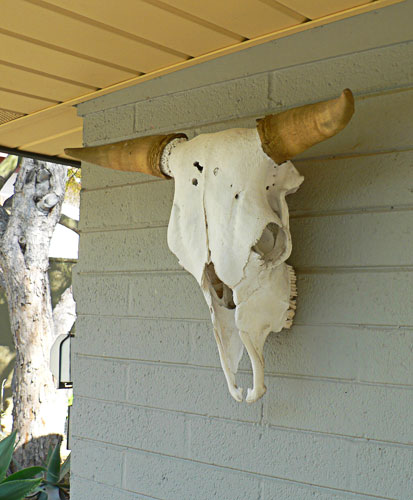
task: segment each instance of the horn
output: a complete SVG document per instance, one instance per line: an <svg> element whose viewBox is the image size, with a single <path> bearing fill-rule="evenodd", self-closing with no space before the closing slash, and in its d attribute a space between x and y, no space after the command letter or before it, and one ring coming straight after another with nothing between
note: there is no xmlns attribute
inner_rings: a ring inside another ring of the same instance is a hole
<svg viewBox="0 0 413 500"><path fill-rule="evenodd" d="M278 164L290 159L314 145L340 132L349 122L354 112L354 98L350 89L345 89L337 99L317 103L295 108L257 120L257 127L264 152Z"/></svg>
<svg viewBox="0 0 413 500"><path fill-rule="evenodd" d="M187 138L185 134L181 134L158 135L143 137L95 147L77 148L73 148L65 149L65 153L69 156L105 167L118 170L134 172L141 172L146 174L168 179L169 177L163 173L160 166L161 158L163 152L168 143L177 138Z"/></svg>

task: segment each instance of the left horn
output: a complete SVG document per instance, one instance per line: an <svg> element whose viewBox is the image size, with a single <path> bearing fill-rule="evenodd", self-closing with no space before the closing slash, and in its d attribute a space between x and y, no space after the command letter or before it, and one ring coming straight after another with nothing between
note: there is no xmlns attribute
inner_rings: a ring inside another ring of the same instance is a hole
<svg viewBox="0 0 413 500"><path fill-rule="evenodd" d="M349 122L354 112L354 98L350 89L345 89L339 98L295 108L257 120L257 127L264 152L278 164L290 159L314 145L333 136L342 130Z"/></svg>
<svg viewBox="0 0 413 500"><path fill-rule="evenodd" d="M141 172L146 174L163 178L170 178L163 173L160 167L162 153L167 145L173 140L179 138L186 138L186 134L181 134L158 135L143 137L100 146L81 148L73 148L65 149L65 153L70 156L75 158L108 168L125 171L136 172Z"/></svg>

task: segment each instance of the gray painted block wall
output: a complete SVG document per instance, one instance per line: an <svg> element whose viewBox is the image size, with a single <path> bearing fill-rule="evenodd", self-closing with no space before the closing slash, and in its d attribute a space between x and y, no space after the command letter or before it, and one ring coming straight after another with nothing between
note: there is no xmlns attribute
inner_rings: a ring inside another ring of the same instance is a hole
<svg viewBox="0 0 413 500"><path fill-rule="evenodd" d="M229 395L220 365L207 308L193 278L182 270L166 245L166 230L173 197L173 182L83 165L80 252L74 286L78 313L73 359L75 391L72 427L72 499L77 500L105 499L220 500L300 500L389 499L408 500L412 498L413 418L413 312L411 301L413 286L413 161L411 120L413 109L413 44L410 40L413 5L408 2L262 46L162 78L82 105L78 111L85 117L85 144L90 145L159 132L181 130L191 135L238 126L254 126L255 116L335 96L346 86L354 89L357 112L347 129L333 139L306 152L294 162L306 179L301 189L289 199L294 250L289 262L297 269L299 298L294 329L270 335L265 348L267 393L261 401L251 406L234 402ZM247 357L241 361L240 380L245 388L252 377Z"/></svg>

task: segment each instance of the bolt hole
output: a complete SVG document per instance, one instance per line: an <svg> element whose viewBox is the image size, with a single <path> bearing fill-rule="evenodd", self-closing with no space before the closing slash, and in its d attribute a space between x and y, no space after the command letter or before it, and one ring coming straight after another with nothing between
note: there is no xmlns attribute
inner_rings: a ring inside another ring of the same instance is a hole
<svg viewBox="0 0 413 500"><path fill-rule="evenodd" d="M198 180L194 178L193 180L192 178L192 184L195 186L199 185L198 184Z"/></svg>
<svg viewBox="0 0 413 500"><path fill-rule="evenodd" d="M236 194L235 197L235 199L238 199L239 198L239 194Z"/></svg>

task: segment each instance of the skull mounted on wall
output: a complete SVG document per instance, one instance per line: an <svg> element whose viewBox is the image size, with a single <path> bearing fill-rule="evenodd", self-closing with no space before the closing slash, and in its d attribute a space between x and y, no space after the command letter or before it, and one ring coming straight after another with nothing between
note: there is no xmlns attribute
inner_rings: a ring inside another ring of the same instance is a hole
<svg viewBox="0 0 413 500"><path fill-rule="evenodd" d="M257 129L233 129L210 134L202 134L188 141L184 134L158 135L128 140L102 146L65 150L70 156L112 169L141 172L163 178L175 178L174 200L168 230L168 246L177 256L181 265L195 277L201 288L209 307L221 363L231 395L238 401L243 400L243 390L236 385L235 376L245 346L251 361L253 372L253 389L248 389L246 401L250 403L262 397L265 392L263 347L268 334L291 326L295 311L296 281L293 268L286 263L292 249L286 196L296 191L304 179L289 160L313 145L335 135L347 125L354 111L354 100L351 91L347 89L336 99L296 108L257 120Z"/></svg>

